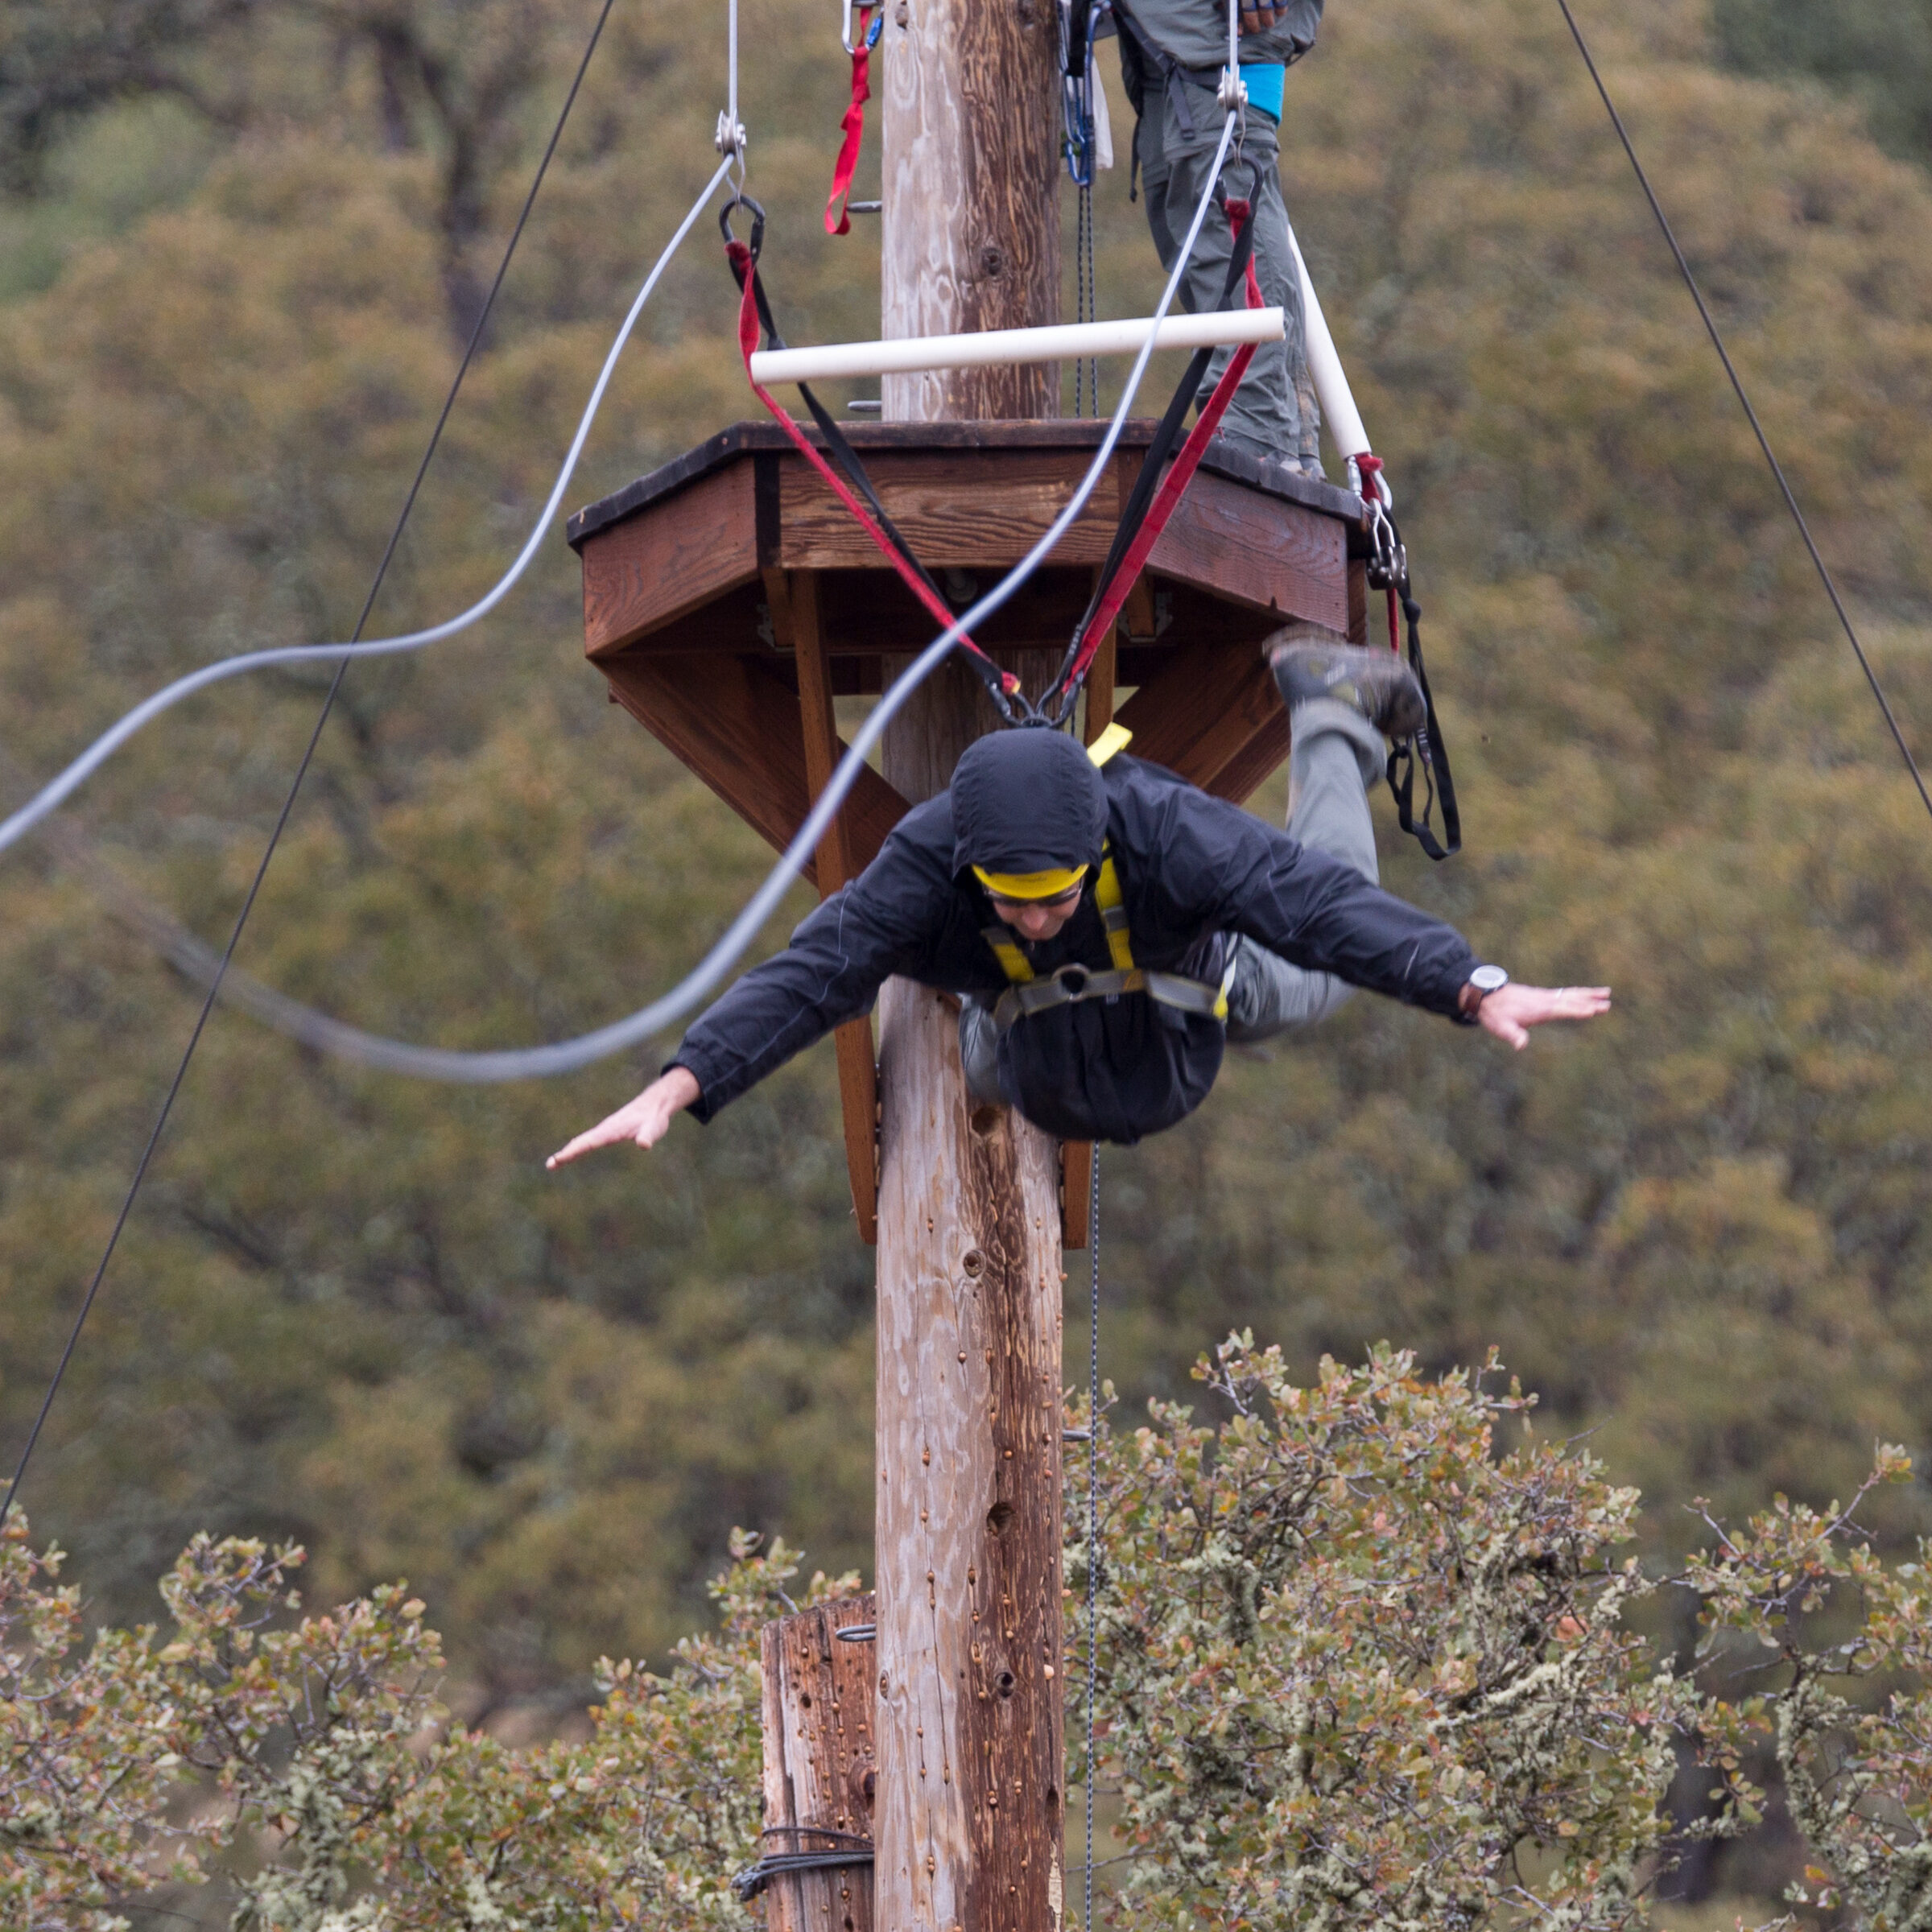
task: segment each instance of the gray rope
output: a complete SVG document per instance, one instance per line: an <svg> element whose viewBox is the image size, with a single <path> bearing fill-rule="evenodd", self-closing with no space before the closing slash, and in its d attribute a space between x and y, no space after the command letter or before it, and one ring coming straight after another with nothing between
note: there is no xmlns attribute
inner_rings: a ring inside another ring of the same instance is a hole
<svg viewBox="0 0 1932 1932"><path fill-rule="evenodd" d="M476 1052L427 1048L365 1032L287 1000L272 1013L264 1001L249 1008L270 1024L291 1032L299 1020L306 1038L332 1055L380 1070L456 1084L493 1084L569 1074L644 1042L690 1013L711 994L750 945L814 852L888 725L920 684L948 656L957 640L1007 603L1045 559L1084 510L1108 467L1150 357L1156 336L1150 329L1088 470L1060 514L1008 576L939 635L889 690L873 709L786 851L729 927L689 974L665 995L626 1018L582 1035L542 1046ZM1236 116L1230 113L1201 198L1155 312L1156 322L1168 312L1203 225L1236 128Z"/></svg>
<svg viewBox="0 0 1932 1932"><path fill-rule="evenodd" d="M6 849L68 798L117 750L154 720L189 696L236 675L276 665L336 662L410 652L449 638L473 626L497 607L522 577L554 522L621 354L661 276L733 164L728 156L698 196L642 287L609 352L548 499L522 549L497 583L481 599L456 617L426 629L378 639L266 649L215 661L174 681L131 710L16 811L0 823L0 852Z"/></svg>

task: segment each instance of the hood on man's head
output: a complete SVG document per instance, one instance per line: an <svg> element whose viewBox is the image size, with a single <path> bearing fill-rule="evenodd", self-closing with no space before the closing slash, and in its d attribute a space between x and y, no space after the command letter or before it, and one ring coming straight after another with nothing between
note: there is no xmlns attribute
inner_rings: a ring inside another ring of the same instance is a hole
<svg viewBox="0 0 1932 1932"><path fill-rule="evenodd" d="M1103 775L1077 741L1063 733L1035 727L1003 729L974 741L960 758L950 788L956 834L955 872L974 867L993 874L1025 875L1100 865L1108 815L1108 799Z"/></svg>

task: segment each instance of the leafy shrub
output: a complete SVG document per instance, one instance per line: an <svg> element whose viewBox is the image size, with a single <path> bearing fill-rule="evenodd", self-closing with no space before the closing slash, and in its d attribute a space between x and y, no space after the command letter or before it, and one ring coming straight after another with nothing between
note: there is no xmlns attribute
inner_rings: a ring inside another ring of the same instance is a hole
<svg viewBox="0 0 1932 1932"><path fill-rule="evenodd" d="M269 1932L349 1932L357 1926L642 1926L690 1932L749 1924L728 1876L756 1856L760 1817L758 1628L794 1604L783 1587L797 1572L790 1550L734 1537L732 1566L712 1586L723 1618L717 1633L684 1641L667 1674L605 1663L591 1736L515 1752L485 1736L441 1731L434 1690L440 1648L401 1583L290 1628L299 1550L197 1538L162 1584L175 1630L102 1631L83 1653L76 1594L56 1586L60 1552L35 1555L17 1517L0 1547L0 1909L22 1928L125 1924L116 1909L166 1876L192 1880L244 1836L252 1858L233 1864L234 1925ZM851 1590L855 1579L813 1578L807 1601ZM182 1823L167 1805L185 1783L200 1797Z"/></svg>
<svg viewBox="0 0 1932 1932"><path fill-rule="evenodd" d="M1768 1733L1787 1807L1817 1860L1789 1894L1792 1902L1841 1913L1847 1922L1880 1932L1924 1932L1932 1918L1932 1589L1923 1540L1916 1561L1888 1568L1872 1551L1856 1521L1857 1509L1880 1484L1909 1480L1912 1468L1902 1450L1881 1445L1872 1474L1846 1509L1813 1509L1780 1499L1736 1537L1712 1520L1713 1549L1691 1563L1689 1579L1707 1597L1711 1652L1731 1665L1730 1674L1765 1686L1736 1704L1714 1703L1710 1713L1713 1745L1733 1763Z"/></svg>
<svg viewBox="0 0 1932 1932"><path fill-rule="evenodd" d="M1628 1556L1639 1501L1577 1444L1545 1441L1495 1364L1429 1381L1393 1350L1295 1386L1279 1353L1239 1335L1195 1369L1228 1418L1216 1426L1170 1403L1129 1433L1100 1418L1092 1439L1100 1502L1094 1777L1117 1798L1125 1876L1103 1900L1119 1922L1341 1932L1530 1925L1596 1932L1641 1923L1674 1828L1662 1805L1683 1740L1694 1740L1721 1802L1696 1831L1723 1837L1755 1823L1762 1802L1744 1769L1769 1745L1790 1812L1817 1858L1793 1900L1880 1932L1932 1926L1932 1589L1924 1559L1887 1568L1857 1525L1858 1505L1910 1465L1889 1448L1849 1509L1774 1506L1735 1535L1707 1514L1711 1543L1682 1578L1707 1604L1703 1661L1746 1670L1752 1693L1734 1703L1659 1663L1627 1614L1662 1586ZM448 1725L436 1701L441 1646L399 1582L320 1616L300 1615L298 1549L196 1538L161 1583L172 1629L102 1629L84 1645L80 1601L17 1517L0 1538L0 1913L9 1926L106 1932L161 1884L225 1883L240 1932L428 1932L434 1928L749 1932L729 1876L756 1857L761 1820L759 1629L795 1603L796 1552L734 1533L731 1566L712 1583L720 1627L681 1643L665 1673L604 1662L588 1736L520 1748ZM1085 1456L1068 1464L1068 1615L1077 1620L1088 1581ZM1083 1737L1084 1629L1073 1636L1070 1737ZM857 1578L814 1575L807 1604L853 1592Z"/></svg>
<svg viewBox="0 0 1932 1932"><path fill-rule="evenodd" d="M1496 1367L1425 1382L1408 1356L1380 1349L1359 1369L1325 1362L1314 1388L1294 1386L1280 1353L1240 1336L1195 1372L1233 1412L1217 1430L1176 1405L1154 1405L1150 1423L1122 1439L1101 1426L1102 1578L1099 1599L1098 1776L1118 1784L1130 1862L1120 1897L1122 1918L1309 1927L1476 1926L1513 1909L1571 1928L1620 1926L1637 1910L1641 1868L1660 1850L1675 1728L1694 1720L1695 1695L1653 1662L1624 1613L1655 1587L1615 1550L1633 1537L1637 1494L1609 1484L1591 1457L1530 1433L1528 1397L1496 1389ZM1513 1423L1521 1438L1499 1455L1496 1433ZM1084 1548L1071 1583L1084 1587Z"/></svg>

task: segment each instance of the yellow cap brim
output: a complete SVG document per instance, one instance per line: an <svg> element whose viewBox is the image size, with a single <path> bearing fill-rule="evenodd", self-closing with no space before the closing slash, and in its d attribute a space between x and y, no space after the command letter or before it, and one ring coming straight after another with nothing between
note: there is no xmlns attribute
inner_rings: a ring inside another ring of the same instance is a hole
<svg viewBox="0 0 1932 1932"><path fill-rule="evenodd" d="M976 865L971 869L988 891L1002 898L1020 901L1043 901L1058 898L1082 884L1089 869L1084 865L1071 869L1059 869L1022 874L992 873Z"/></svg>

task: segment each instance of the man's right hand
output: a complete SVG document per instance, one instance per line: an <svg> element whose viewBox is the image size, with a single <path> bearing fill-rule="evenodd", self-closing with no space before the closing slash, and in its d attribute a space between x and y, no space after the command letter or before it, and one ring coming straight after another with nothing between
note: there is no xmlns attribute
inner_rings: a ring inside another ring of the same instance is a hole
<svg viewBox="0 0 1932 1932"><path fill-rule="evenodd" d="M594 1150L628 1140L643 1149L654 1146L667 1132L672 1117L700 1098L700 1084L688 1070L680 1066L671 1068L625 1105L575 1138L546 1161L547 1169L554 1170Z"/></svg>
<svg viewBox="0 0 1932 1932"><path fill-rule="evenodd" d="M1266 31L1273 27L1285 10L1270 6L1256 6L1246 4L1245 0L1238 12L1240 33L1244 35Z"/></svg>

